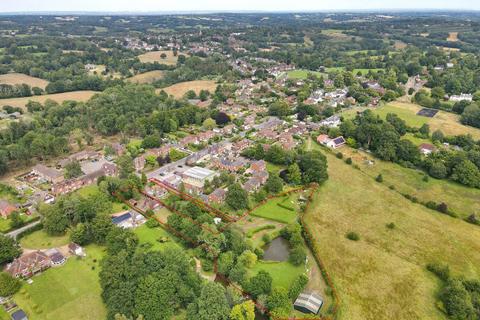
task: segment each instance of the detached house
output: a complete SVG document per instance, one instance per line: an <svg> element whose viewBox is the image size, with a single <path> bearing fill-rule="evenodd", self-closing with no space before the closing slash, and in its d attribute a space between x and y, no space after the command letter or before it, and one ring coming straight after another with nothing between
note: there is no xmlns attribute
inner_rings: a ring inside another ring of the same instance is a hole
<svg viewBox="0 0 480 320"><path fill-rule="evenodd" d="M40 251L35 251L23 255L16 259L11 263L7 264L4 271L8 273L13 277L20 278L18 277L28 278L32 276L37 273L41 272L47 269L51 266L51 262L48 256L44 253Z"/></svg>
<svg viewBox="0 0 480 320"><path fill-rule="evenodd" d="M331 139L326 135L319 135L317 138L317 142L318 142L329 147L330 148L336 149L344 145L346 142L343 136L338 137L333 139Z"/></svg>
<svg viewBox="0 0 480 320"><path fill-rule="evenodd" d="M4 200L0 200L0 216L6 219L7 218L15 211L18 209L13 205L8 202L9 201Z"/></svg>
<svg viewBox="0 0 480 320"><path fill-rule="evenodd" d="M226 196L226 192L224 189L218 188L217 188L209 195L208 196L208 202L213 203L220 203L224 201Z"/></svg>

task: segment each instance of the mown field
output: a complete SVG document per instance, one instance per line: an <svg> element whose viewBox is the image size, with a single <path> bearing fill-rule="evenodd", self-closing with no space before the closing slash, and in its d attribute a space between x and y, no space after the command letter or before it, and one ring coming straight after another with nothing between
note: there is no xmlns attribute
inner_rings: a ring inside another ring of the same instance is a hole
<svg viewBox="0 0 480 320"><path fill-rule="evenodd" d="M94 94L99 93L95 91L72 91L74 92L69 92L43 95L39 96L26 97L18 98L0 99L0 106L8 105L16 107L25 108L26 105L30 100L42 103L49 99L61 103L68 100L79 101L85 102L90 99Z"/></svg>
<svg viewBox="0 0 480 320"><path fill-rule="evenodd" d="M339 319L446 319L445 315L436 305L436 298L440 285L436 277L426 270L426 264L432 262L441 262L449 264L453 274L479 278L480 274L480 228L457 219L437 213L409 201L383 184L377 183L369 176L337 159L334 155L327 154L330 178L315 194L310 210L306 213L305 221L311 228L320 249L321 257L335 284L341 300ZM357 232L361 238L357 242L349 240L344 236L351 231ZM395 229L389 229L385 225L394 222Z"/></svg>
<svg viewBox="0 0 480 320"><path fill-rule="evenodd" d="M129 81L133 83L143 84L152 83L158 80L163 78L164 74L164 72L160 70L153 70L155 71L151 71L139 74L136 75L127 79Z"/></svg>
<svg viewBox="0 0 480 320"><path fill-rule="evenodd" d="M292 223L296 220L297 216L298 208L298 192L287 196L275 198L270 200L263 205L254 210L250 215L263 218L282 223L288 224Z"/></svg>
<svg viewBox="0 0 480 320"><path fill-rule="evenodd" d="M31 249L47 249L56 247L60 247L66 245L70 242L70 234L66 233L65 235L59 236L49 236L44 230L40 230L32 233L23 237L20 242L22 248Z"/></svg>
<svg viewBox="0 0 480 320"><path fill-rule="evenodd" d="M323 73L316 71L307 70L303 69L298 69L296 70L288 71L287 74L289 78L294 79L307 79L310 74L317 76L319 76L318 77L323 75Z"/></svg>
<svg viewBox="0 0 480 320"><path fill-rule="evenodd" d="M173 55L173 51L151 51L149 52L148 52L138 56L138 57L142 63L152 63L156 62L167 65L177 65L178 55L182 54L186 56L188 55L179 51L177 56ZM165 60L160 56L164 53L166 56Z"/></svg>
<svg viewBox="0 0 480 320"><path fill-rule="evenodd" d="M160 227L152 228L148 228L145 224L134 229L134 233L138 236L140 244L148 246L152 250L158 251L159 250L164 250L167 248L176 248L181 247L175 240L172 235ZM158 241L160 239L161 239L167 242L162 242Z"/></svg>
<svg viewBox="0 0 480 320"><path fill-rule="evenodd" d="M480 139L480 129L463 125L459 121L460 117L457 115L449 112L441 111L438 112L435 117L431 118L416 115L417 112L422 109L422 107L413 103L401 102L396 101L372 110L385 120L387 113L395 113L404 120L406 121L409 126L419 127L426 123L430 125L430 131L440 130L447 135L471 134L476 139ZM353 108L344 113L344 117L354 117L357 111L364 110L359 108Z"/></svg>
<svg viewBox="0 0 480 320"><path fill-rule="evenodd" d="M25 84L29 85L31 87L38 87L42 89L46 89L45 88L49 83L49 81L42 79L19 73L7 73L9 74L4 74L0 75L0 84L8 84L10 85Z"/></svg>
<svg viewBox="0 0 480 320"><path fill-rule="evenodd" d="M197 95L202 90L207 90L212 93L216 90L217 86L216 82L212 80L197 80L193 81L190 81L178 83L174 85L161 89L156 90L157 93L161 92L163 89L167 94L172 95L176 98L180 98L184 96L185 93L191 90L195 91Z"/></svg>
<svg viewBox="0 0 480 320"><path fill-rule="evenodd" d="M101 288L99 282L100 261L104 254L103 248L91 245L86 248L87 257L83 259L71 258L62 266L50 269L37 276L33 277L33 284L24 284L20 292L15 295L14 299L20 308L24 309L31 320L48 320L52 319L61 320L94 320L106 318L106 309L101 298Z"/></svg>

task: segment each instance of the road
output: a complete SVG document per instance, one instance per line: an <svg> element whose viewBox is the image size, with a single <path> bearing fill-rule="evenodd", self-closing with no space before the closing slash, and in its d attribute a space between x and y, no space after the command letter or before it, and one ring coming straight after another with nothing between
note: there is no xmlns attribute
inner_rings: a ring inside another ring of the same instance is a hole
<svg viewBox="0 0 480 320"><path fill-rule="evenodd" d="M41 223L41 221L39 220L34 222L33 222L24 226L20 228L10 232L6 234L8 236L12 238L16 239L19 234L31 228L32 228Z"/></svg>

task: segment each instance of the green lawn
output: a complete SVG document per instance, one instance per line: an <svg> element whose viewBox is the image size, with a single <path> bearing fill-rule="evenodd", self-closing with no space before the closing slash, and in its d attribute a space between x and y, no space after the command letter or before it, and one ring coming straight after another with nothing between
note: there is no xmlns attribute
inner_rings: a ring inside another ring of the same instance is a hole
<svg viewBox="0 0 480 320"><path fill-rule="evenodd" d="M268 272L273 278L273 287L283 287L288 290L291 285L295 279L306 271L304 265L296 266L293 265L287 261L283 262L274 262L258 261L254 267L249 270L249 274L253 276L261 270Z"/></svg>
<svg viewBox="0 0 480 320"><path fill-rule="evenodd" d="M106 318L106 309L101 299L101 288L99 282L100 261L104 254L102 247L91 245L86 248L87 257L84 259L79 259L75 257L69 258L65 265L56 268L52 268L37 276L33 276L33 284L24 284L23 288L13 297L19 307L25 310L30 319L37 320L94 320Z"/></svg>
<svg viewBox="0 0 480 320"><path fill-rule="evenodd" d="M70 243L69 232L62 236L49 236L44 230L40 230L32 233L23 237L20 241L20 243L23 248L34 249L46 249L50 248L59 247Z"/></svg>
<svg viewBox="0 0 480 320"><path fill-rule="evenodd" d="M75 192L83 197L87 197L92 196L101 192L96 184L88 186L87 186L80 189ZM115 213L124 211L129 209L127 208L125 204L119 202L113 201L112 202L112 208L110 213Z"/></svg>
<svg viewBox="0 0 480 320"><path fill-rule="evenodd" d="M304 69L298 69L296 70L288 71L287 74L289 78L294 79L307 79L309 74L315 75L315 76L319 77L325 74L322 73L317 71L306 70Z"/></svg>
<svg viewBox="0 0 480 320"><path fill-rule="evenodd" d="M5 232L9 230L10 230L10 221L12 220L8 219L0 218L0 232ZM24 214L23 214L20 216L24 223L28 223L29 222L33 219L39 216L35 214L28 216Z"/></svg>
<svg viewBox="0 0 480 320"><path fill-rule="evenodd" d="M269 162L266 162L267 171L271 174L275 174L275 175L279 174L279 172L285 169L283 166L273 164Z"/></svg>
<svg viewBox="0 0 480 320"><path fill-rule="evenodd" d="M162 228L160 227L152 228L148 228L145 224L134 229L135 234L138 236L140 244L147 244L151 245L151 250L163 250L167 248L178 248L179 244L175 242L175 240L173 236ZM163 243L156 241L161 238L165 238L170 241Z"/></svg>
<svg viewBox="0 0 480 320"><path fill-rule="evenodd" d="M298 198L298 194L295 193L285 197L274 198L270 200L266 203L255 210L251 214L252 216L256 216L271 220L289 224L294 222L297 218L298 204L297 202ZM286 206L294 209L294 211L289 210L278 205L278 204L282 204Z"/></svg>

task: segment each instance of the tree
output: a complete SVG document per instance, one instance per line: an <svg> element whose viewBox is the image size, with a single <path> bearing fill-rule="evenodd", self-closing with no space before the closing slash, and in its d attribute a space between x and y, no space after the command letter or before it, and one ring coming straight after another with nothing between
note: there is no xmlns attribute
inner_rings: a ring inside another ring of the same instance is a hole
<svg viewBox="0 0 480 320"><path fill-rule="evenodd" d="M232 320L254 320L255 318L255 307L254 303L250 300L248 300L244 302L236 305L232 308L229 319Z"/></svg>
<svg viewBox="0 0 480 320"><path fill-rule="evenodd" d="M480 173L479 169L475 165L475 164L468 160L464 160L458 164L453 168L451 178L453 180L465 185L472 187L480 187Z"/></svg>
<svg viewBox="0 0 480 320"><path fill-rule="evenodd" d="M444 179L447 175L447 169L444 163L440 161L434 161L431 165L429 169L429 174L433 177L439 179Z"/></svg>
<svg viewBox="0 0 480 320"><path fill-rule="evenodd" d="M470 295L463 285L460 280L451 280L441 293L441 299L444 305L448 315L452 319L457 320L474 319L475 312Z"/></svg>
<svg viewBox="0 0 480 320"><path fill-rule="evenodd" d="M13 229L17 229L23 226L24 224L24 222L17 211L14 211L10 216L10 227Z"/></svg>
<svg viewBox="0 0 480 320"><path fill-rule="evenodd" d="M424 124L420 127L419 132L423 137L428 137L429 135L430 129L429 125L425 123L426 124Z"/></svg>
<svg viewBox="0 0 480 320"><path fill-rule="evenodd" d="M248 195L246 191L237 183L230 185L226 194L226 198L225 200L228 205L235 210L245 209L248 208Z"/></svg>
<svg viewBox="0 0 480 320"><path fill-rule="evenodd" d="M294 163L288 167L287 172L287 176L288 182L292 184L297 185L301 184L301 182L302 178L300 169L297 163Z"/></svg>
<svg viewBox="0 0 480 320"><path fill-rule="evenodd" d="M255 298L263 294L268 294L271 292L272 288L272 278L269 273L263 270L260 270L255 276L250 279L249 280L246 285L246 290Z"/></svg>
<svg viewBox="0 0 480 320"><path fill-rule="evenodd" d="M145 149L152 148L156 148L160 147L161 143L161 140L159 135L147 135L142 141L141 147Z"/></svg>
<svg viewBox="0 0 480 320"><path fill-rule="evenodd" d="M231 120L229 116L226 113L222 112L218 112L215 118L215 121L217 125L222 126L230 122Z"/></svg>
<svg viewBox="0 0 480 320"><path fill-rule="evenodd" d="M13 239L9 237L2 234L0 234L0 265L3 265L4 263L11 262L12 260L20 255L22 251L20 247L17 242Z"/></svg>
<svg viewBox="0 0 480 320"><path fill-rule="evenodd" d="M204 129L209 130L211 130L215 128L216 127L216 123L214 119L210 118L208 118L204 120L202 125Z"/></svg>
<svg viewBox="0 0 480 320"><path fill-rule="evenodd" d="M250 250L245 250L238 258L238 263L240 263L244 265L248 268L250 268L254 266L256 264L257 260L257 255Z"/></svg>
<svg viewBox="0 0 480 320"><path fill-rule="evenodd" d="M9 297L16 293L20 289L21 285L21 282L17 279L13 277L9 274L4 272L0 272L0 297Z"/></svg>
<svg viewBox="0 0 480 320"><path fill-rule="evenodd" d="M283 182L281 178L278 176L273 174L269 176L265 185L265 189L271 194L276 194L282 191L283 189Z"/></svg>
<svg viewBox="0 0 480 320"><path fill-rule="evenodd" d="M299 167L302 172L302 177L303 183L307 184L314 182L321 184L328 179L327 166L327 161L325 156L320 152L315 150L315 151L306 152L299 157L298 163Z"/></svg>
<svg viewBox="0 0 480 320"><path fill-rule="evenodd" d="M274 318L287 318L290 313L292 305L290 300L286 289L282 287L274 288L272 292L267 298L267 306Z"/></svg>
<svg viewBox="0 0 480 320"><path fill-rule="evenodd" d="M117 164L119 168L119 176L121 179L125 179L129 177L135 170L133 164L133 159L128 155L121 155L117 160Z"/></svg>
<svg viewBox="0 0 480 320"><path fill-rule="evenodd" d="M291 251L289 255L289 262L296 266L298 266L304 263L306 259L306 250L302 247L304 246L295 246Z"/></svg>
<svg viewBox="0 0 480 320"><path fill-rule="evenodd" d="M65 167L66 172L65 173L65 178L70 179L78 177L83 175L84 174L81 168L81 166L79 162L77 161L70 161Z"/></svg>
<svg viewBox="0 0 480 320"><path fill-rule="evenodd" d="M176 292L175 284L179 282L178 276L173 272L165 270L161 270L160 272L146 276L140 280L135 295L135 313L142 315L147 319L160 320L168 320L174 315L174 306L176 302Z"/></svg>
<svg viewBox="0 0 480 320"><path fill-rule="evenodd" d="M188 311L188 319L209 320L227 320L230 313L230 308L226 297L225 290L219 283L213 282L208 282L202 289L200 296L196 302L193 306L189 306Z"/></svg>
<svg viewBox="0 0 480 320"><path fill-rule="evenodd" d="M223 275L228 276L230 271L232 268L235 262L235 256L233 252L232 251L228 251L220 254L217 264L218 264L218 272Z"/></svg>
<svg viewBox="0 0 480 320"><path fill-rule="evenodd" d="M437 130L432 133L432 137L431 138L433 142L443 142L444 138L444 135L442 131L441 130Z"/></svg>
<svg viewBox="0 0 480 320"><path fill-rule="evenodd" d="M273 103L269 106L269 114L274 116L283 117L284 117L290 114L291 110L289 106L286 102L282 100L283 101L277 101Z"/></svg>

